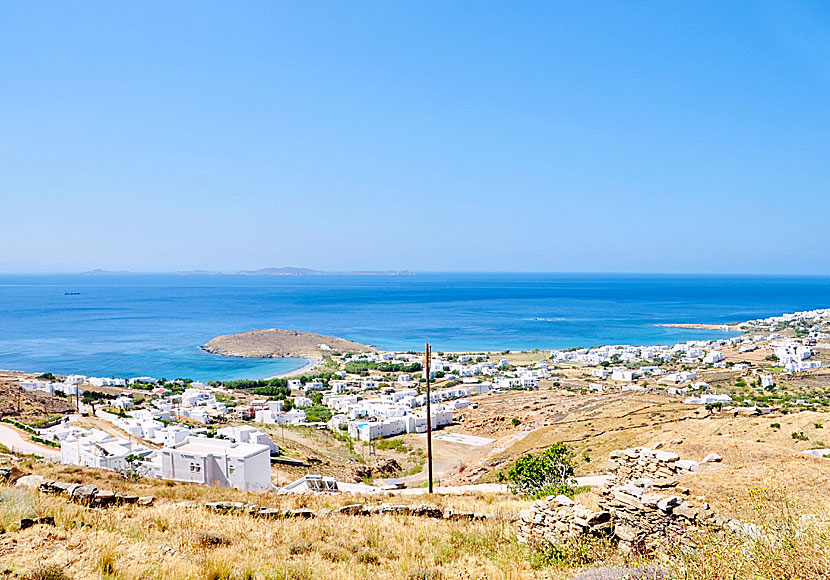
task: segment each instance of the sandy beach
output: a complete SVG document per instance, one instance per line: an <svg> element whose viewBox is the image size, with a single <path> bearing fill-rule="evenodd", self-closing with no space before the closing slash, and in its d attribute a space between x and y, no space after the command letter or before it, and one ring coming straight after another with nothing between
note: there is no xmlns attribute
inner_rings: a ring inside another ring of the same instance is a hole
<svg viewBox="0 0 830 580"><path fill-rule="evenodd" d="M271 377L267 377L267 380L278 378L288 378L302 375L314 369L322 362L323 358L321 357L313 357L306 359L307 363L302 367L293 371L276 375Z"/></svg>

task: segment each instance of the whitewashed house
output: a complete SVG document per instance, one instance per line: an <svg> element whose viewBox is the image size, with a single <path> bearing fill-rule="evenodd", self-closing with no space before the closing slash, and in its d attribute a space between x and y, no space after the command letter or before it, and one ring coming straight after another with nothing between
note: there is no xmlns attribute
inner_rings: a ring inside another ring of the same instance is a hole
<svg viewBox="0 0 830 580"><path fill-rule="evenodd" d="M197 437L189 437L184 442L172 447L167 447L159 451L161 477L165 479L224 487L232 487L246 491L265 491L271 488L271 474L270 451L267 445L234 442L226 440Z"/></svg>

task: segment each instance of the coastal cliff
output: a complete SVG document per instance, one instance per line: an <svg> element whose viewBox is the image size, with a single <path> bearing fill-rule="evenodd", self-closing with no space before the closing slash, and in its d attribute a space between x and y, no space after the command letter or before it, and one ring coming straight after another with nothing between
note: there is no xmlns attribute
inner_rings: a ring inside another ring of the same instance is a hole
<svg viewBox="0 0 830 580"><path fill-rule="evenodd" d="M284 329L259 329L236 334L224 335L214 338L201 347L204 351L224 356L258 358L276 358L289 357L310 358L321 357L333 352L375 352L373 347L344 339L320 334Z"/></svg>

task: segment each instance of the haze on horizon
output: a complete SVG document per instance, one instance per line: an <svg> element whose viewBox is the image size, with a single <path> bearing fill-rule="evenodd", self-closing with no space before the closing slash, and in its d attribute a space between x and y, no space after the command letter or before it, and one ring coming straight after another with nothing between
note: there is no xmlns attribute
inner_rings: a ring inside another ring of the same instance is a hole
<svg viewBox="0 0 830 580"><path fill-rule="evenodd" d="M830 63L830 6L801 0L792 2L614 3L342 3L6 3L0 21L0 217L0 272L77 272L93 269L148 271L208 270L229 271L288 266L328 270L767 273L830 274Z"/></svg>

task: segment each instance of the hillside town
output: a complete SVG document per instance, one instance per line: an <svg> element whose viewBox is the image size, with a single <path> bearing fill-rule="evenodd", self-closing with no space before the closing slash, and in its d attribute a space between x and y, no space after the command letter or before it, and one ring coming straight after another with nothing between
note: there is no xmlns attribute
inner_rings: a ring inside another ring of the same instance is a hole
<svg viewBox="0 0 830 580"><path fill-rule="evenodd" d="M272 426L318 428L363 444L407 434L424 434L429 420L434 431L464 420L463 413L494 394L513 391L561 388L592 393L658 392L683 404L766 413L773 408L779 383L820 369L830 323L830 310L815 310L748 322L729 329L742 333L718 340L689 341L668 346L603 346L530 353L435 353L430 360L430 418L426 417L426 396L421 354L396 352L331 353L325 371L294 378L207 384L186 380L166 381L150 377L20 376L17 388L37 395L61 397L76 409L37 431L37 438L60 448L61 463L127 472L145 477L259 491L272 489L271 464L282 456L280 447L264 430ZM778 405L820 406L822 401L785 395ZM77 425L86 416L103 422L92 428ZM735 385L749 387L737 395ZM724 372L734 385L727 387Z"/></svg>

